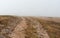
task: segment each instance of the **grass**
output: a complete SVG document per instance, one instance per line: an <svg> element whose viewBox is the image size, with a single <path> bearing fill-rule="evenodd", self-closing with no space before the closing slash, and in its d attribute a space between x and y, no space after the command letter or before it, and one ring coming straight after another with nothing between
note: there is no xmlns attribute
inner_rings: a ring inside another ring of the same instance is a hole
<svg viewBox="0 0 60 38"><path fill-rule="evenodd" d="M39 19L39 21L42 25L45 30L47 30L48 34L50 37L51 38L60 38L60 23L58 22L49 21L45 20Z"/></svg>

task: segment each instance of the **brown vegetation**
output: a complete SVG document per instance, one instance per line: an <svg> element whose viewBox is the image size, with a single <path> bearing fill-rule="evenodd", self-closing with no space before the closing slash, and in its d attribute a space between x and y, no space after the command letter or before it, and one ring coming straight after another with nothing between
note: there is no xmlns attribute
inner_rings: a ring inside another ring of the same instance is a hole
<svg viewBox="0 0 60 38"><path fill-rule="evenodd" d="M51 18L46 17L45 19L45 17L41 18L43 17L26 17L20 16L22 17L16 16L0 16L0 38L60 38L60 18L50 17Z"/></svg>

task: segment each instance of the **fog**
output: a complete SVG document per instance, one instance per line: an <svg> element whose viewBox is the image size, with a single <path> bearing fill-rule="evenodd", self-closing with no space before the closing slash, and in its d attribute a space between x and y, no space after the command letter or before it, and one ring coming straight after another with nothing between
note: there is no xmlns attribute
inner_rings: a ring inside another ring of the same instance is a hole
<svg viewBox="0 0 60 38"><path fill-rule="evenodd" d="M11 15L24 16L47 16L56 17L60 17L60 0L0 0L0 15Z"/></svg>

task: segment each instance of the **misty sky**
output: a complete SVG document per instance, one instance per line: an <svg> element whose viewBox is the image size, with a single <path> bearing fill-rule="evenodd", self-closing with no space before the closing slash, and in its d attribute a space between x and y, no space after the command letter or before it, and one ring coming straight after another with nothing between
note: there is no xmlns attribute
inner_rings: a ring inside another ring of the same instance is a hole
<svg viewBox="0 0 60 38"><path fill-rule="evenodd" d="M0 0L0 15L4 14L2 15L6 14L4 15L8 14L6 15L12 15L25 16L49 16L60 17L60 0Z"/></svg>

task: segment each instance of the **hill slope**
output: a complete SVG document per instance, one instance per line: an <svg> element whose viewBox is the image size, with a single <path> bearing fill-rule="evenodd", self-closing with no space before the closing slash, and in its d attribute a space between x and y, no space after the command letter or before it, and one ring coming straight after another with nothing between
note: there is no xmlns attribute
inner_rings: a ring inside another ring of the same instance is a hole
<svg viewBox="0 0 60 38"><path fill-rule="evenodd" d="M28 17L20 16L22 17L16 16L0 16L0 38L60 38L60 18L56 17Z"/></svg>

